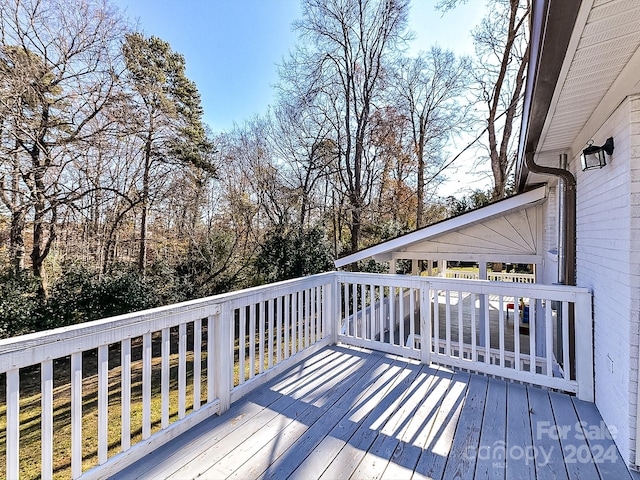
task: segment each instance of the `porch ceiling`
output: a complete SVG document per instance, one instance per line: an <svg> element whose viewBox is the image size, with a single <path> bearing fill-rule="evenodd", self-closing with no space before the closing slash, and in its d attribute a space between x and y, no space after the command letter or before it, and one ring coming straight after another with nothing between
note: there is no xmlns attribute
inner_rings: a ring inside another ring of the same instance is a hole
<svg viewBox="0 0 640 480"><path fill-rule="evenodd" d="M546 187L543 186L459 216L433 225L363 250L336 260L335 264L337 268L368 258L373 258L380 261L395 259L415 259L479 261L501 261L517 263L536 263L539 258L539 240L542 227L540 205L546 198Z"/></svg>
<svg viewBox="0 0 640 480"><path fill-rule="evenodd" d="M528 123L543 122L541 133L535 149L537 163L557 167L558 153L567 153L572 159L584 148L591 139L598 145L604 142L605 138L593 138L594 133L625 97L640 90L637 73L640 69L640 3L636 0L584 0L580 4L564 58L556 81L548 111L542 111L532 108L532 115L539 115L538 119L530 118ZM559 48L553 30L567 29L557 17L553 18L553 8L561 8L551 5L544 38L541 45L539 60L548 64L553 62L550 51ZM541 77L546 66L541 63L533 95L536 100L536 89L543 89L551 79ZM544 177L530 173L524 167L526 184L536 184L545 181ZM533 128L529 125L529 135Z"/></svg>

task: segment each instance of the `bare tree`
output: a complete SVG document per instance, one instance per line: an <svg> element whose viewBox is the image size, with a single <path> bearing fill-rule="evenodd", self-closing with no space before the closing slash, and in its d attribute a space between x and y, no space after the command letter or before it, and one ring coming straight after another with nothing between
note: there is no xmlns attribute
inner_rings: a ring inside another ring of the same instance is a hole
<svg viewBox="0 0 640 480"><path fill-rule="evenodd" d="M519 114L529 54L529 48L527 32L530 7L530 0L490 0L488 4L487 14L473 32L476 55L473 67L479 102L486 108L487 149L494 181L493 198L500 198L505 195L509 177L513 171L515 159L514 152L517 135L514 124ZM438 5L444 12L467 0L442 0Z"/></svg>
<svg viewBox="0 0 640 480"><path fill-rule="evenodd" d="M20 229L24 229L24 212L31 212L33 220L33 237L31 259L33 272L38 277L42 276L43 263L55 238L59 207L72 201L80 193L64 183L64 174L78 155L75 146L110 124L109 119L99 115L112 100L117 84L117 73L114 66L115 48L124 24L115 12L99 0L70 1L54 0L0 0L0 71L3 93L0 100L4 118L2 148L2 200L14 216L13 245L14 264L18 268L22 267Z"/></svg>
<svg viewBox="0 0 640 480"><path fill-rule="evenodd" d="M424 226L425 190L425 179L426 171L436 171L440 169L444 160L441 153L452 136L461 131L469 124L468 109L463 106L463 97L470 83L470 60L466 58L456 59L453 53L433 46L429 51L416 57L401 57L395 66L392 84L392 100L397 106L398 111L407 118L411 139L411 151L417 162L417 201L416 224L418 228Z"/></svg>
<svg viewBox="0 0 640 480"><path fill-rule="evenodd" d="M338 178L348 200L350 215L348 222L351 236L350 247L352 251L359 249L363 212L375 172L371 163L367 161L367 139L370 132L370 119L376 101L382 93L385 68L391 54L396 52L396 47L403 42L408 17L408 0L304 0L302 6L303 18L294 25L300 36L300 45L283 67L287 77L282 80L298 86L298 93L307 105L313 105L316 111L323 114L331 127L331 137L336 146Z"/></svg>

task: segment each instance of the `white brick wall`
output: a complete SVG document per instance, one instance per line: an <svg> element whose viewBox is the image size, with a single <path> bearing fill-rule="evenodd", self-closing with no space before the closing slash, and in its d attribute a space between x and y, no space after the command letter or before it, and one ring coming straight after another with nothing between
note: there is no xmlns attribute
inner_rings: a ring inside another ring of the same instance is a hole
<svg viewBox="0 0 640 480"><path fill-rule="evenodd" d="M636 419L638 395L638 375L640 328L640 95L635 95L630 98L630 180L629 184L630 192L630 236L631 240L629 260L631 297L629 335L630 339L630 379L629 398L631 414L630 436L631 440L630 451L632 463L635 455Z"/></svg>
<svg viewBox="0 0 640 480"><path fill-rule="evenodd" d="M634 463L635 457L635 429L638 356L639 263L640 243L640 166L637 161L640 156L640 95L626 99L593 137L595 145L600 145L610 136L614 137L615 150L606 167L601 170L581 171L579 157L573 159L570 167L577 179L577 285L592 289L594 296L594 348L596 404L605 422L617 431L615 439L623 457ZM637 121L632 141L632 117Z"/></svg>

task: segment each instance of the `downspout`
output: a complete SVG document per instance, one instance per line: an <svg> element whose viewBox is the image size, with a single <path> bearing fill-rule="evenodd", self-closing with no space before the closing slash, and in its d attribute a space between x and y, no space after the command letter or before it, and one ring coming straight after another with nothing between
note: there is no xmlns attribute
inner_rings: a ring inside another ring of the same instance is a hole
<svg viewBox="0 0 640 480"><path fill-rule="evenodd" d="M576 286L576 180L573 174L567 169L542 166L534 163L534 152L526 152L525 157L525 163L530 172L557 177L559 181L558 196L564 207L559 215L559 220L563 220L563 224L558 226L559 235L558 244L558 270L559 284ZM568 320L569 332L569 355L571 359L570 378L576 378L575 361L575 311L574 304L569 304L569 316ZM560 183L564 187L561 192ZM561 254L561 247L564 251ZM564 159L566 163L566 153Z"/></svg>
<svg viewBox="0 0 640 480"><path fill-rule="evenodd" d="M565 183L563 178L558 178L557 189L558 213L558 233L557 244L558 266L558 284L566 284L567 277L565 272L566 256L566 215L565 204L566 192ZM559 168L563 170L567 169L567 154L560 154L559 163Z"/></svg>
<svg viewBox="0 0 640 480"><path fill-rule="evenodd" d="M564 188L558 190L559 196L564 196L562 203L564 207L562 212L560 212L560 219L563 220L564 225L559 225L558 255L559 267L558 275L560 284L576 286L576 180L573 174L568 170L560 168L549 167L536 164L533 159L534 153L528 151L525 155L525 162L527 167L530 172L538 174L554 176L561 180Z"/></svg>

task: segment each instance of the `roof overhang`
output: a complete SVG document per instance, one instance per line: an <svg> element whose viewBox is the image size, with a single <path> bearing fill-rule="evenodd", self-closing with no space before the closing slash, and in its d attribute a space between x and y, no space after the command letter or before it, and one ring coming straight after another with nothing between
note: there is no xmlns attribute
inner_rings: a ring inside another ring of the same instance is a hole
<svg viewBox="0 0 640 480"><path fill-rule="evenodd" d="M541 230L541 217L538 205L545 201L547 192L546 186L542 186L478 209L376 245L336 260L334 265L338 268L369 258L381 261L396 259L418 259L476 261L483 260L516 263L537 263L540 257L538 250Z"/></svg>
<svg viewBox="0 0 640 480"><path fill-rule="evenodd" d="M535 0L532 6L531 49L523 109L523 116L516 169L516 184L520 192L529 185L547 181L545 177L530 173L525 164L525 154L533 154L536 164L557 167L558 154L565 153L571 158L576 157L605 121L627 96L640 90L638 74L640 70L640 3L626 0L612 0L605 2L594 0ZM596 144L603 143L605 139L593 138Z"/></svg>

